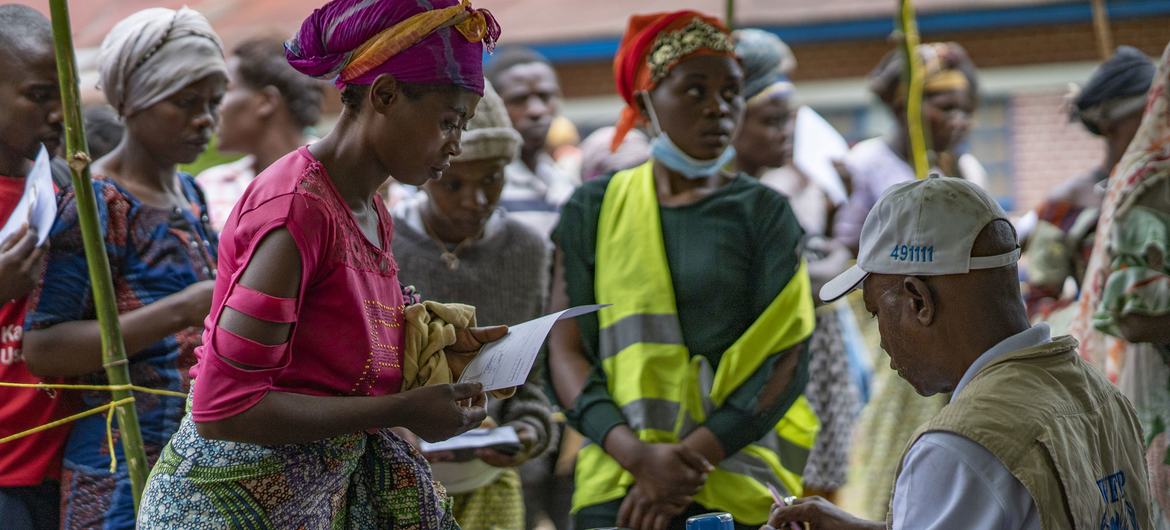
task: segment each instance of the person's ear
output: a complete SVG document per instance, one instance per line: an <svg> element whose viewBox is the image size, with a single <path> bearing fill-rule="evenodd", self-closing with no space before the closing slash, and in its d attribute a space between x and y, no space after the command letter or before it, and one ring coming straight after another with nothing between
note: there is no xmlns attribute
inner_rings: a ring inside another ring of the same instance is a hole
<svg viewBox="0 0 1170 530"><path fill-rule="evenodd" d="M258 91L259 100L259 104L256 108L256 114L264 118L270 117L276 113L283 101L281 93L275 86L269 85Z"/></svg>
<svg viewBox="0 0 1170 530"><path fill-rule="evenodd" d="M933 292L925 281L917 277L909 276L903 279L902 286L903 291L906 296L906 302L909 306L909 312L917 322L923 326L930 326L935 318L937 305Z"/></svg>
<svg viewBox="0 0 1170 530"><path fill-rule="evenodd" d="M371 85L367 95L368 103L372 109L381 114L387 113L390 108L401 99L402 96L400 83L392 76L388 74L382 74L376 78Z"/></svg>

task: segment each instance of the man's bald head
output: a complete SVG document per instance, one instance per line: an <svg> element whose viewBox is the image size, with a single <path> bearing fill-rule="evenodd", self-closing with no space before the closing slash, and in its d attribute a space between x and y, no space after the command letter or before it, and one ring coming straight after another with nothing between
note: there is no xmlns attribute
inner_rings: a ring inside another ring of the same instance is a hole
<svg viewBox="0 0 1170 530"><path fill-rule="evenodd" d="M53 46L51 23L43 14L28 6L16 4L2 4L0 8L0 60L9 61L14 59L19 60L31 54L42 53L46 50L51 51Z"/></svg>
<svg viewBox="0 0 1170 530"><path fill-rule="evenodd" d="M974 242L971 252L971 257L981 257L997 255L1013 251L1018 245L1017 235L1014 228L1007 220L999 219L990 222L980 233Z"/></svg>
<svg viewBox="0 0 1170 530"><path fill-rule="evenodd" d="M0 73L0 139L0 176L22 176L28 160L35 157L42 143L52 154L60 144L62 129L60 98L50 20L33 9L24 5L0 4Z"/></svg>
<svg viewBox="0 0 1170 530"><path fill-rule="evenodd" d="M943 277L944 281L952 279L955 284L955 296L974 308L985 306L998 308L1015 303L1020 304L1022 299L1017 265L1013 263L1002 267L970 271L968 274ZM971 257L995 256L1011 252L1019 247L1017 236L1014 228L1007 220L999 219L988 223L979 234L972 246ZM972 290L983 295L968 295Z"/></svg>
<svg viewBox="0 0 1170 530"><path fill-rule="evenodd" d="M43 14L28 6L16 4L2 4L0 8L0 67L6 75L0 77L0 82L16 82L20 80L20 74L32 64L53 58L54 53L51 23Z"/></svg>

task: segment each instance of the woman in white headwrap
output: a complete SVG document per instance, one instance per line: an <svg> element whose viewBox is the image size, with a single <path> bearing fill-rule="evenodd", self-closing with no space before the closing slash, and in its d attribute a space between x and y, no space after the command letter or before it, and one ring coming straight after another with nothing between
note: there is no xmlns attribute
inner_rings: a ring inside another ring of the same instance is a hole
<svg viewBox="0 0 1170 530"><path fill-rule="evenodd" d="M218 105L227 85L221 42L203 16L193 10L155 8L138 12L116 25L101 47L101 87L126 126L118 147L94 164L93 192L97 199L99 220L110 264L133 384L186 393L202 321L208 312L216 266L217 236L209 226L202 194L191 176L177 171L177 165L191 162L205 149L217 122ZM106 384L101 362L101 344L78 221L77 200L72 190L64 195L51 235L51 249L40 294L27 316L24 352L30 369L41 376L66 377L85 384ZM63 475L63 528L134 528L135 518L131 488L123 455L117 450L118 467L111 474L104 416L98 415L75 422L66 447ZM139 394L136 405L150 465L179 425L184 412L184 398ZM108 392L88 392L80 395L88 409L109 401Z"/></svg>

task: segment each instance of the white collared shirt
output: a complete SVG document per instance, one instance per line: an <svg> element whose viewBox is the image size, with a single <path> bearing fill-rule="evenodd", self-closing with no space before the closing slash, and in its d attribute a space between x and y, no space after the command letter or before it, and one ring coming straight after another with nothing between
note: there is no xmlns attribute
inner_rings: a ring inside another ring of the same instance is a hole
<svg viewBox="0 0 1170 530"><path fill-rule="evenodd" d="M909 450L903 462L903 470L897 478L893 504L895 530L965 529L972 530L1041 530L1038 509L1029 492L990 451L970 439L949 432L930 432L920 437ZM979 371L1002 355L1051 342L1050 330L1046 324L1039 324L1004 340L981 355L966 371L952 394L952 401Z"/></svg>
<svg viewBox="0 0 1170 530"><path fill-rule="evenodd" d="M509 212L511 217L533 228L547 237L551 234L559 218L559 208L571 195L579 182L571 176L564 173L556 164L552 157L542 152L538 157L536 171L531 171L520 158L515 160L505 168L505 184L501 194L500 206Z"/></svg>

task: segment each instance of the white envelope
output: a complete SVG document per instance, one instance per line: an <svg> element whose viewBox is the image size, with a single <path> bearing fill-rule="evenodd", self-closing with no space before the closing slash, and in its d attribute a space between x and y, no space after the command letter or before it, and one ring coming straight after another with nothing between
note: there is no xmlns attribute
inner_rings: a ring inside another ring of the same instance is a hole
<svg viewBox="0 0 1170 530"><path fill-rule="evenodd" d="M420 441L420 450L425 453L430 453L442 451L451 451L463 449L475 449L507 444L521 444L517 433L512 425L493 428L483 428L473 429L465 433L441 442L431 443L424 441Z"/></svg>
<svg viewBox="0 0 1170 530"><path fill-rule="evenodd" d="M817 187L824 191L833 204L840 205L848 199L847 191L834 165L832 160L843 159L849 150L849 146L842 136L822 117L808 106L802 106L797 113L794 129L793 163L798 170L814 182Z"/></svg>
<svg viewBox="0 0 1170 530"><path fill-rule="evenodd" d="M586 305L568 309L513 326L509 327L508 334L501 339L484 346L478 355L464 370L459 382L482 382L484 391L489 391L520 386L525 383L539 352L553 325L561 319L572 318L597 311L608 305Z"/></svg>
<svg viewBox="0 0 1170 530"><path fill-rule="evenodd" d="M47 239L58 211L47 150L42 145L32 169L26 177L23 195L5 224L0 230L0 244L6 241L26 223L37 233L37 245L43 244Z"/></svg>

